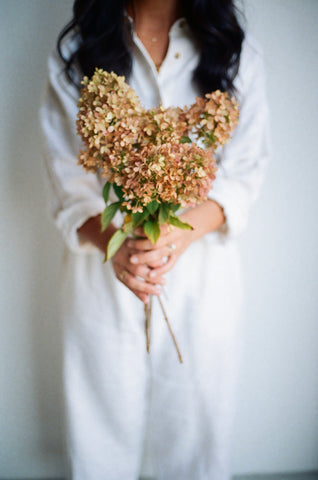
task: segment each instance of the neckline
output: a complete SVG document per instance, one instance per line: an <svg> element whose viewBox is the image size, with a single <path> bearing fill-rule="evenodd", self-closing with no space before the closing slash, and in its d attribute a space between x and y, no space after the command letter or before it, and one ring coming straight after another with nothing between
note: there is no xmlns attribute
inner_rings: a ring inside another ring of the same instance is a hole
<svg viewBox="0 0 318 480"><path fill-rule="evenodd" d="M179 17L172 25L169 31L169 44L167 52L159 68L158 69L153 59L145 46L142 41L138 36L134 28L134 21L132 17L125 10L125 17L127 20L130 28L132 40L139 49L147 61L150 67L155 78L159 78L162 71L165 63L168 56L172 38L176 38L182 36L187 32L189 28L185 17Z"/></svg>
<svg viewBox="0 0 318 480"><path fill-rule="evenodd" d="M171 26L169 32L169 37L179 36L183 34L183 32L189 29L187 21L185 17L179 17ZM125 9L124 16L128 21L132 30L135 34L134 24L134 19L130 16L126 10Z"/></svg>

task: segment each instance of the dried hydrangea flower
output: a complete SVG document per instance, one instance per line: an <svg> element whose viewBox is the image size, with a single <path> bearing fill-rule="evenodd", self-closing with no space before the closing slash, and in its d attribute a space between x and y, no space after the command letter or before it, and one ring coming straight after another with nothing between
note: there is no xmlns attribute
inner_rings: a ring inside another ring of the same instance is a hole
<svg viewBox="0 0 318 480"><path fill-rule="evenodd" d="M143 108L134 90L125 82L124 78L97 68L91 80L84 76L77 122L77 128L85 146L79 155L79 162L87 171L100 172L108 181L121 187L124 197L122 205L133 213L142 211L143 207L154 201L181 205L183 207L195 205L205 200L212 183L216 169L213 154L217 147L226 144L238 121L238 104L225 93L218 90L207 95L203 98L197 97L194 104L183 109L174 107L165 108L161 105L148 111ZM205 149L200 148L194 141L202 142Z"/></svg>

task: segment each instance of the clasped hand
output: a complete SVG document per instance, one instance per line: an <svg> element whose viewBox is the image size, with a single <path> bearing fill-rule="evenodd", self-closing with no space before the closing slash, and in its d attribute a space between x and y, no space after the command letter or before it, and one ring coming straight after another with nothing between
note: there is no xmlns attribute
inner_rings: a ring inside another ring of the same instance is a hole
<svg viewBox="0 0 318 480"><path fill-rule="evenodd" d="M164 275L172 269L178 258L191 242L191 232L178 229L167 224L161 226L161 234L156 244L152 244L150 240L146 237L142 228L138 228L135 233L141 238L136 239L132 238L127 238L123 244L114 256L112 260L115 273L117 278L133 292L140 300L146 304L149 299L149 295L161 295L161 288L166 282Z"/></svg>

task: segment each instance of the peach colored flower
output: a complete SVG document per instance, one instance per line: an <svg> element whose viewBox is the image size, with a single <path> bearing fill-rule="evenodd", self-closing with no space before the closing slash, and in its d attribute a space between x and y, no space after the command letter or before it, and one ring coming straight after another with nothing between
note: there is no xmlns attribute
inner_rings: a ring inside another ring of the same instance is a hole
<svg viewBox="0 0 318 480"><path fill-rule="evenodd" d="M82 93L78 103L77 129L82 138L84 147L79 156L79 162L87 171L100 172L110 183L114 183L121 187L124 195L122 206L133 213L143 211L143 207L154 200L158 202L177 204L183 207L192 206L205 200L215 175L216 169L213 152L228 141L238 121L239 112L237 102L227 94L218 90L207 95L203 98L197 97L194 104L183 109L173 107L165 108L161 105L150 110L144 109L133 89L126 83L124 78L97 68L91 80L84 76ZM195 141L202 141L205 149L199 147Z"/></svg>

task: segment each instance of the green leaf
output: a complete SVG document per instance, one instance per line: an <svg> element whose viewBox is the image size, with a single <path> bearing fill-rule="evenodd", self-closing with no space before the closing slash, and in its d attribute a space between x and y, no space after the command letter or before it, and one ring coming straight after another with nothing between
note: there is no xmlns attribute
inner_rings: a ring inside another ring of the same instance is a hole
<svg viewBox="0 0 318 480"><path fill-rule="evenodd" d="M159 203L157 201L153 201L149 203L148 203L146 207L149 213L151 214L155 213L159 206Z"/></svg>
<svg viewBox="0 0 318 480"><path fill-rule="evenodd" d="M120 201L122 201L124 197L123 191L122 191L121 187L114 183L113 186L114 191Z"/></svg>
<svg viewBox="0 0 318 480"><path fill-rule="evenodd" d="M133 223L134 229L141 225L144 221L144 220L148 218L149 214L148 210L146 208L142 211L144 212L137 212L133 214L132 213Z"/></svg>
<svg viewBox="0 0 318 480"><path fill-rule="evenodd" d="M122 225L122 229L125 233L130 234L128 233L133 233L134 230L133 221L129 221L129 222L124 223L123 227Z"/></svg>
<svg viewBox="0 0 318 480"><path fill-rule="evenodd" d="M181 144L188 143L192 143L192 141L190 137L186 136L182 136L181 138L181 142L180 142Z"/></svg>
<svg viewBox="0 0 318 480"><path fill-rule="evenodd" d="M106 204L107 204L109 195L110 187L111 187L111 183L107 181L104 186L103 189L103 197Z"/></svg>
<svg viewBox="0 0 318 480"><path fill-rule="evenodd" d="M168 220L169 216L169 205L164 203L160 205L159 212L159 224L161 225L165 224Z"/></svg>
<svg viewBox="0 0 318 480"><path fill-rule="evenodd" d="M106 207L101 216L101 231L104 232L109 225L111 221L116 213L121 203L120 202L116 202Z"/></svg>
<svg viewBox="0 0 318 480"><path fill-rule="evenodd" d="M118 229L113 235L109 241L107 247L105 259L104 261L106 261L113 257L114 254L116 253L127 237L129 233L125 233L122 229Z"/></svg>
<svg viewBox="0 0 318 480"><path fill-rule="evenodd" d="M160 236L160 229L159 225L157 221L152 221L148 220L144 225L144 231L146 235L150 240L154 245L156 243Z"/></svg>
<svg viewBox="0 0 318 480"><path fill-rule="evenodd" d="M170 210L175 213L180 207L180 204L174 204L170 203L169 205L168 203L169 209Z"/></svg>
<svg viewBox="0 0 318 480"><path fill-rule="evenodd" d="M183 230L193 230L193 227L187 223L180 220L179 217L170 214L168 221L168 223L179 228Z"/></svg>

